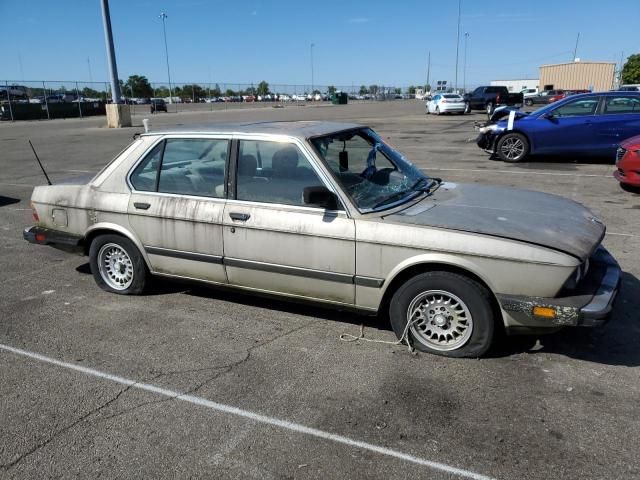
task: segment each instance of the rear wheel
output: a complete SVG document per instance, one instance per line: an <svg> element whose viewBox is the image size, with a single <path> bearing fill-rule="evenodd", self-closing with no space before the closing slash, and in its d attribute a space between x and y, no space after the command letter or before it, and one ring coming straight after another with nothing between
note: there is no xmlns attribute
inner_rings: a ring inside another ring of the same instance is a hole
<svg viewBox="0 0 640 480"><path fill-rule="evenodd" d="M519 133L508 133L500 138L497 143L496 152L501 160L508 162L518 162L523 160L529 153L530 146L526 137Z"/></svg>
<svg viewBox="0 0 640 480"><path fill-rule="evenodd" d="M533 100L529 99L526 99L524 103L525 103L525 105L529 106L533 106Z"/></svg>
<svg viewBox="0 0 640 480"><path fill-rule="evenodd" d="M91 270L95 281L103 290L113 293L126 295L142 293L147 282L148 272L142 256L132 241L122 236L113 234L99 235L92 241L89 253Z"/></svg>
<svg viewBox="0 0 640 480"><path fill-rule="evenodd" d="M439 107L440 106L437 106L435 111L436 115L440 115L441 113Z"/></svg>
<svg viewBox="0 0 640 480"><path fill-rule="evenodd" d="M414 347L421 351L452 357L480 357L491 347L495 329L494 314L488 290L477 282L465 276L448 272L434 271L415 276L399 288L393 296L390 305L390 320L397 337L401 339L408 325L408 335Z"/></svg>
<svg viewBox="0 0 640 480"><path fill-rule="evenodd" d="M465 108L464 113L471 113L471 110L470 103L468 102L465 103Z"/></svg>

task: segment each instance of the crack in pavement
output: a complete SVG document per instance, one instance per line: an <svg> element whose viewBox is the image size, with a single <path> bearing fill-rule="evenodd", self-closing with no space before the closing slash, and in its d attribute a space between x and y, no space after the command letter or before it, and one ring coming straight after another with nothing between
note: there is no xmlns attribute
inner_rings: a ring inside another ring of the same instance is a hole
<svg viewBox="0 0 640 480"><path fill-rule="evenodd" d="M137 384L137 382L120 390L115 396L104 403L86 413L76 420L68 425L65 426L55 432L47 438L37 443L29 450L19 455L16 459L5 464L0 464L0 470L7 471L29 456L36 452L50 443L58 437L62 435L90 417L117 401L121 396ZM157 376L150 379L152 381L157 378Z"/></svg>
<svg viewBox="0 0 640 480"><path fill-rule="evenodd" d="M305 328L309 325L305 324L247 348L243 358L226 365L193 369L162 372L152 376L148 381L153 381L164 376L187 373L197 371L215 370L223 369L184 392L179 395L189 395L194 393L209 383L232 370L250 359L252 351ZM122 389L114 396L104 403L86 413L76 420L58 430L47 438L35 444L32 448L21 454L16 459L5 464L0 464L0 470L7 471L29 456L46 446L54 440L115 402L138 383L138 381ZM173 400L177 397L170 397L159 400L155 400L142 403L130 408L102 418L97 421L105 421L131 412L142 407L153 404L157 404Z"/></svg>
<svg viewBox="0 0 640 480"><path fill-rule="evenodd" d="M156 379L166 376L197 372L211 370L222 370L209 377L188 390L180 393L180 395L190 395L194 393L211 382L228 373L240 365L245 363L250 359L252 351L276 341L291 334L308 327L308 324L304 324L265 341L254 345L246 349L245 356L241 359L226 365L222 365L195 369L178 370L174 371L160 373L153 378ZM175 400L176 397L170 397L157 400L147 401L102 418L96 421L106 421L124 415L141 408L149 405L153 405Z"/></svg>

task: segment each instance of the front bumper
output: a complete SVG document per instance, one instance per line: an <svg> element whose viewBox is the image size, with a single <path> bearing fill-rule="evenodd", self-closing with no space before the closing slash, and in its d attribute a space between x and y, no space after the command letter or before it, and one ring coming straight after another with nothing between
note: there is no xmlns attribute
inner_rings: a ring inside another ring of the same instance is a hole
<svg viewBox="0 0 640 480"><path fill-rule="evenodd" d="M76 252L83 252L83 247L82 242L83 238L82 236L56 230L48 229L36 226L32 226L23 230L23 238L30 243L44 245L48 245L65 251Z"/></svg>
<svg viewBox="0 0 640 480"><path fill-rule="evenodd" d="M579 326L592 327L602 325L608 321L620 284L621 270L617 262L604 247L599 247L590 259L590 268L588 273L575 290L571 291L561 291L558 297L552 298L530 297L498 294L497 298L502 308L514 321L510 327L537 328L571 326ZM540 318L533 314L534 307L544 307L554 309L555 313L554 318Z"/></svg>

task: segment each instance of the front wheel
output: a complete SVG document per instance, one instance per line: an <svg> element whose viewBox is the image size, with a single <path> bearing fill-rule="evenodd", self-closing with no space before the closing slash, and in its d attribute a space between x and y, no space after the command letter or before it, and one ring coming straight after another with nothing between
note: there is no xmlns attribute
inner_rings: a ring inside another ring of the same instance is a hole
<svg viewBox="0 0 640 480"><path fill-rule="evenodd" d="M526 99L525 101L525 105L528 106L533 106L533 100L529 99Z"/></svg>
<svg viewBox="0 0 640 480"><path fill-rule="evenodd" d="M523 135L519 133L508 133L499 139L496 148L496 152L501 160L512 163L522 161L529 153L530 146L527 138Z"/></svg>
<svg viewBox="0 0 640 480"><path fill-rule="evenodd" d="M441 113L439 107L437 106L435 111L436 115L440 115Z"/></svg>
<svg viewBox="0 0 640 480"><path fill-rule="evenodd" d="M99 235L92 241L89 253L91 270L95 281L103 290L113 293L128 295L142 293L147 282L148 274L144 259L132 241L122 236L113 234Z"/></svg>
<svg viewBox="0 0 640 480"><path fill-rule="evenodd" d="M470 103L468 102L465 103L465 108L464 113L467 114L471 113L471 110Z"/></svg>
<svg viewBox="0 0 640 480"><path fill-rule="evenodd" d="M477 282L463 275L448 272L434 271L418 275L409 280L396 291L391 300L389 313L392 327L397 337L401 339L408 325L408 334L414 347L421 351L452 357L480 357L490 348L494 335L495 326L494 315L488 290Z"/></svg>

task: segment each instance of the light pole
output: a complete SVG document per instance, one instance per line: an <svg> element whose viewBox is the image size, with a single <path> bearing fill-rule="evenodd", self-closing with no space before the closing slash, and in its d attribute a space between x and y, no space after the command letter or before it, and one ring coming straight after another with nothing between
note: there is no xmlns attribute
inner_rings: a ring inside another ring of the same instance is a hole
<svg viewBox="0 0 640 480"><path fill-rule="evenodd" d="M457 26L456 49L456 54L455 77L455 89L457 92L458 84L457 85L458 78L458 73L459 51L460 30L461 10L461 6L462 0L458 0L458 15Z"/></svg>
<svg viewBox="0 0 640 480"><path fill-rule="evenodd" d="M108 0L101 0L101 4L106 48L111 84L112 100L114 104L118 104L121 100L120 98L121 92L120 92L114 47L109 9Z"/></svg>
<svg viewBox="0 0 640 480"><path fill-rule="evenodd" d="M314 68L313 53L314 43L310 43L310 50L311 70L311 92L310 92L313 98L314 92Z"/></svg>
<svg viewBox="0 0 640 480"><path fill-rule="evenodd" d="M169 103L172 104L172 93L171 80L169 62L167 42L166 31L166 26L165 21L168 16L167 16L165 12L161 12L159 16L162 20L163 25L163 29L165 49L166 62L167 66L167 70L169 86Z"/></svg>
<svg viewBox="0 0 640 480"><path fill-rule="evenodd" d="M466 77L467 55L467 42L469 37L469 33L465 31L464 36L465 40L464 45L464 56L463 77L463 93L466 93Z"/></svg>

